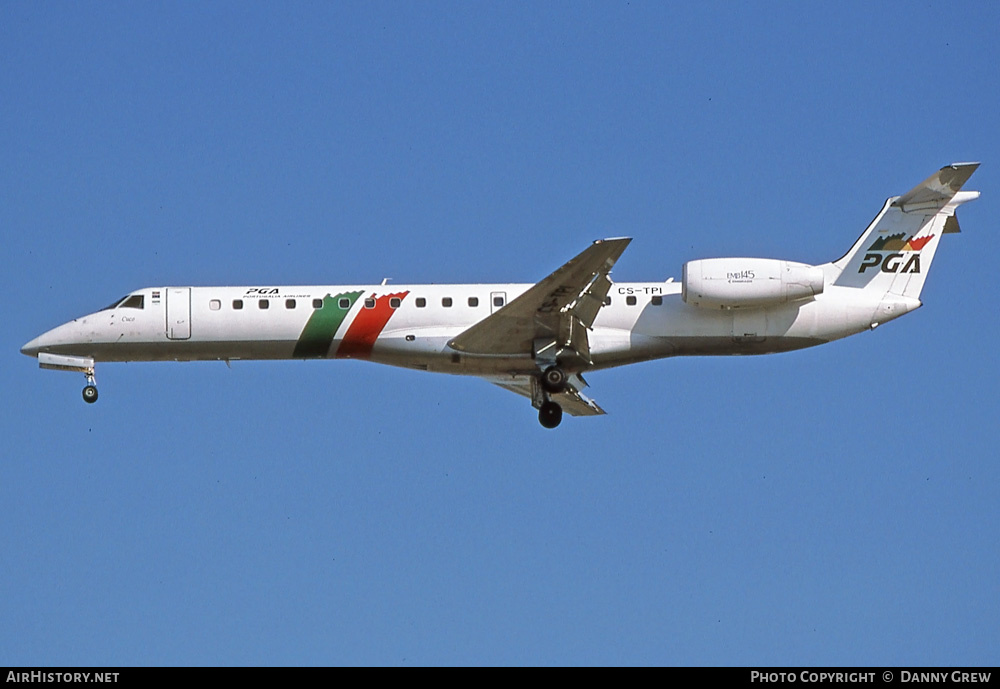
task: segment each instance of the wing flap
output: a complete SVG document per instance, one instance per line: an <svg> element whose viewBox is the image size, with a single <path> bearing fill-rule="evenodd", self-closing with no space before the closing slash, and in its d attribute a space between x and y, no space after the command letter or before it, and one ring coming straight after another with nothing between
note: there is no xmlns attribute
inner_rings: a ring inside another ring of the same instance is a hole
<svg viewBox="0 0 1000 689"><path fill-rule="evenodd" d="M550 395L550 399L558 403L562 408L564 412L574 416L593 416L607 414L595 401L578 391L569 387L565 392ZM490 382L497 386L533 400L533 379L526 376L510 376L506 377L485 378Z"/></svg>
<svg viewBox="0 0 1000 689"><path fill-rule="evenodd" d="M602 273L597 276L572 307L572 313L588 328L592 327L594 321L612 285L609 277Z"/></svg>

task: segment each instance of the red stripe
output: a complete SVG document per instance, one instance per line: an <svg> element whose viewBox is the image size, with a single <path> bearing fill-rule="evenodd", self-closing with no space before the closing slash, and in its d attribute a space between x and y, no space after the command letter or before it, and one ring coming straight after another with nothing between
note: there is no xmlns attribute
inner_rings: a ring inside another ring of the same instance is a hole
<svg viewBox="0 0 1000 689"><path fill-rule="evenodd" d="M409 293L407 292L387 294L377 298L373 308L362 308L354 319L340 344L336 354L336 358L369 358L375 342L385 327L395 310L390 305L390 300L398 297L401 301Z"/></svg>

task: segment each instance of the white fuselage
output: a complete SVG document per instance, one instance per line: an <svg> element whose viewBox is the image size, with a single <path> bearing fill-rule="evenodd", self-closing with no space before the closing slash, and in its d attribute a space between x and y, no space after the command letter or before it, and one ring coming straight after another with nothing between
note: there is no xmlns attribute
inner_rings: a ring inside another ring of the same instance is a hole
<svg viewBox="0 0 1000 689"><path fill-rule="evenodd" d="M252 287L168 287L139 289L119 305L76 319L43 334L21 349L27 354L49 353L91 358L95 361L131 361L352 358L430 371L474 375L538 372L530 351L518 356L462 354L449 347L447 342L528 290L531 284L420 285ZM713 310L684 303L679 282L615 282L609 293L610 302L600 309L589 335L592 364L585 369L600 369L669 356L759 354L786 351L816 345L863 331L913 309L919 302L886 310L882 299L862 290L832 286L814 298L767 307ZM140 295L141 309L134 305Z"/></svg>

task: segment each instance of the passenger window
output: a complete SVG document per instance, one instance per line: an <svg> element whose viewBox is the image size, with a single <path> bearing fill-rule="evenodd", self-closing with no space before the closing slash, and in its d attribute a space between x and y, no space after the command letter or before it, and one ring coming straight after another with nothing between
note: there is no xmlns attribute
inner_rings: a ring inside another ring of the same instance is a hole
<svg viewBox="0 0 1000 689"><path fill-rule="evenodd" d="M442 299L442 306L448 308L446 307L451 307L453 302L451 297L445 297L443 298Z"/></svg>
<svg viewBox="0 0 1000 689"><path fill-rule="evenodd" d="M211 310L216 311L221 309L221 301L217 299L213 299L209 301L209 306Z"/></svg>
<svg viewBox="0 0 1000 689"><path fill-rule="evenodd" d="M401 303L401 299L397 297L393 297L391 298L390 299L390 307L394 309L396 309L400 307Z"/></svg>
<svg viewBox="0 0 1000 689"><path fill-rule="evenodd" d="M232 301L232 306L234 310L242 310L243 308L243 301L240 299L236 299Z"/></svg>
<svg viewBox="0 0 1000 689"><path fill-rule="evenodd" d="M493 299L493 306L496 307L502 307L504 304L504 297L500 296L495 296Z"/></svg>
<svg viewBox="0 0 1000 689"><path fill-rule="evenodd" d="M424 308L426 305L426 299L422 297L420 297L415 300L416 307L420 308Z"/></svg>
<svg viewBox="0 0 1000 689"><path fill-rule="evenodd" d="M627 296L626 299L626 304L630 306L632 306L636 305L637 301L636 297L634 296Z"/></svg>
<svg viewBox="0 0 1000 689"><path fill-rule="evenodd" d="M364 301L364 307L367 309L374 309L376 302L374 298L366 298Z"/></svg>
<svg viewBox="0 0 1000 689"><path fill-rule="evenodd" d="M659 306L662 305L663 300L662 296L653 296L651 299L651 304L655 306Z"/></svg>
<svg viewBox="0 0 1000 689"><path fill-rule="evenodd" d="M296 300L294 299L286 299L286 300L285 304L287 309L295 309L296 307Z"/></svg>
<svg viewBox="0 0 1000 689"><path fill-rule="evenodd" d="M468 305L471 307L476 307L479 305L479 301L477 297L469 297L468 300Z"/></svg>
<svg viewBox="0 0 1000 689"><path fill-rule="evenodd" d="M323 300L321 299L313 299L312 301L312 305L314 309L321 309L323 306Z"/></svg>
<svg viewBox="0 0 1000 689"><path fill-rule="evenodd" d="M144 295L131 295L122 302L119 306L121 308L129 308L144 309Z"/></svg>
<svg viewBox="0 0 1000 689"><path fill-rule="evenodd" d="M345 310L350 308L351 303L348 298L340 298L338 302L338 307Z"/></svg>
<svg viewBox="0 0 1000 689"><path fill-rule="evenodd" d="M269 307L269 300L265 299L262 299L258 301L258 303L259 309L264 310L268 309Z"/></svg>
<svg viewBox="0 0 1000 689"><path fill-rule="evenodd" d="M610 296L606 296L604 301L604 305L607 306L611 304L611 298Z"/></svg>

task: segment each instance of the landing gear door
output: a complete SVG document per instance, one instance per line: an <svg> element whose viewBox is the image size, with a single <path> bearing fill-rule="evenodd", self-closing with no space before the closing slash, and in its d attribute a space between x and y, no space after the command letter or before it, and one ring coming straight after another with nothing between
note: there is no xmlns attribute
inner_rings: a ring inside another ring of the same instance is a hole
<svg viewBox="0 0 1000 689"><path fill-rule="evenodd" d="M166 313L166 334L169 339L183 340L191 338L191 326L190 322L191 308L191 288L167 288Z"/></svg>
<svg viewBox="0 0 1000 689"><path fill-rule="evenodd" d="M490 299L490 304L491 314L495 313L503 307L506 303L506 292L491 292Z"/></svg>

